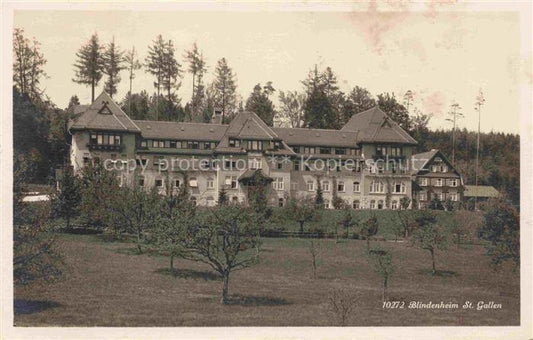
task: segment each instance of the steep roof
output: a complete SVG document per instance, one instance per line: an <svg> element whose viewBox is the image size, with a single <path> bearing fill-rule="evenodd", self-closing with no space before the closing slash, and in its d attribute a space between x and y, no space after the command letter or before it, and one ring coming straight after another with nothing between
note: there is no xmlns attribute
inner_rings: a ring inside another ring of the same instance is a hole
<svg viewBox="0 0 533 340"><path fill-rule="evenodd" d="M412 161L410 165L412 168L413 173L418 173L420 170L425 169L426 165L440 152L436 149L432 149L431 151L415 154L412 155Z"/></svg>
<svg viewBox="0 0 533 340"><path fill-rule="evenodd" d="M112 99L107 93L103 92L94 100L94 102L83 111L84 106L80 106L77 110L81 111L78 116L69 122L69 129L100 129L116 131L141 132L139 128L127 115Z"/></svg>
<svg viewBox="0 0 533 340"><path fill-rule="evenodd" d="M265 140L280 140L279 136L253 112L244 111L237 114L235 118L231 121L222 137L220 142L216 149L218 151L233 151L232 149L236 149L235 151L240 151L240 148L231 148L229 145L229 138Z"/></svg>
<svg viewBox="0 0 533 340"><path fill-rule="evenodd" d="M273 128L280 138L290 145L309 145L318 146L322 145L327 146L338 146L349 147L349 146L356 147L358 132L348 131L343 131L328 129L289 128Z"/></svg>
<svg viewBox="0 0 533 340"><path fill-rule="evenodd" d="M490 198L494 198L499 196L499 192L492 186L480 186L470 185L466 185L465 184L464 197L473 197Z"/></svg>
<svg viewBox="0 0 533 340"><path fill-rule="evenodd" d="M359 140L365 142L387 142L411 144L415 145L418 143L413 138L377 106L370 109L354 115L350 119L341 129L341 131L360 131Z"/></svg>
<svg viewBox="0 0 533 340"><path fill-rule="evenodd" d="M135 120L134 123L139 127L144 138L150 138L188 140L211 141L219 141L224 135L229 125L202 123L189 123L181 122L159 121Z"/></svg>

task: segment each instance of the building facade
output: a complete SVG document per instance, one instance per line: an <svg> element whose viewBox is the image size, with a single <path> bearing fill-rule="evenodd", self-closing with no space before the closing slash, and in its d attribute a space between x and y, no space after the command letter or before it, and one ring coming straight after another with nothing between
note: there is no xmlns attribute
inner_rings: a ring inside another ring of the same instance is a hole
<svg viewBox="0 0 533 340"><path fill-rule="evenodd" d="M188 185L193 199L199 205L216 206L220 191L224 190L230 202L246 202L248 198L248 179L259 173L268 179L268 201L271 206L282 206L291 198L301 199L315 196L318 185L323 190L325 208L332 208L336 197L354 209L399 209L403 197L416 198L419 178L428 176L412 167L421 160L421 153L414 159L413 150L418 143L377 107L355 115L340 130L299 128L270 128L253 112L239 112L229 124L131 120L106 93L102 93L91 105L78 107L76 116L68 125L72 136L71 165L78 172L89 163L100 162L107 168L116 172L121 185L136 185L147 189L156 188L161 195L174 193L182 185ZM212 121L221 121L216 110Z"/></svg>

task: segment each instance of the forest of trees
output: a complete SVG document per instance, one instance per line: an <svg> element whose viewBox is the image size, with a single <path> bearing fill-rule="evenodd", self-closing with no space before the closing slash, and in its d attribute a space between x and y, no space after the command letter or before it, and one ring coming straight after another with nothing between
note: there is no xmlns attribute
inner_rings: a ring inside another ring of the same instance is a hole
<svg viewBox="0 0 533 340"><path fill-rule="evenodd" d="M87 86L93 98L100 85L112 96L117 95L117 87L125 73L129 82L129 92L122 98L116 98L125 112L133 119L209 122L215 106L221 109L226 123L238 112L244 109L254 111L270 126L303 127L337 129L346 123L352 115L377 105L388 114L419 142L418 151L422 152L433 148L440 149L446 155L452 155L452 130L429 130L428 125L431 115L410 106L413 96L411 90L400 98L391 93L372 94L364 87L356 85L347 94L340 90L336 74L329 66L321 70L315 64L301 82L302 89L277 90L271 81L259 80L245 100L237 92L237 77L226 57L221 57L211 69L196 43L182 53L182 61L173 40L158 35L150 44L144 60L138 54L134 46L128 50L122 50L114 38L109 43L102 43L96 33L77 51L72 81ZM46 59L41 51L39 42L25 37L23 29L15 28L14 33L13 57L14 141L15 168L26 168L30 182L52 183L56 168L67 161L70 140L67 128L68 118L74 114L73 107L80 104L77 96L73 94L67 108L58 108L40 87L40 81L48 76L45 72ZM480 134L480 162L479 183L494 186L509 197L515 205L519 205L519 148L520 140L519 135L489 132ZM466 184L472 184L474 179L477 131L456 130L455 159L457 168L463 176ZM153 77L154 92L142 91L134 92L134 80L137 72L146 72ZM192 86L191 99L180 98L178 91L182 86ZM192 84L181 84L184 72L192 74ZM212 72L213 82L206 82L207 73Z"/></svg>

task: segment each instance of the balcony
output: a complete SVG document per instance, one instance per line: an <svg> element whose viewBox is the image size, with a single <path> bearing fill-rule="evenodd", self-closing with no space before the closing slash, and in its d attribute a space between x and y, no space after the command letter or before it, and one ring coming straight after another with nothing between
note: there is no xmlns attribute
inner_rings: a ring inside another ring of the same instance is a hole
<svg viewBox="0 0 533 340"><path fill-rule="evenodd" d="M90 151L106 151L119 152L122 150L122 146L121 145L111 144L94 144L88 143L87 146L88 147Z"/></svg>

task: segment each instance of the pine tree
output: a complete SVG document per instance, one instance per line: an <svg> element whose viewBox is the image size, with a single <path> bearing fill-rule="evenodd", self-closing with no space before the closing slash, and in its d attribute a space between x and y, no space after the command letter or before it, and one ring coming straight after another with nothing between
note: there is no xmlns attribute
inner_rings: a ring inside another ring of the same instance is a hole
<svg viewBox="0 0 533 340"><path fill-rule="evenodd" d="M124 63L125 60L123 56L124 52L120 50L120 49L115 43L114 36L112 42L108 44L103 54L104 65L103 69L103 73L107 75L108 79L105 84L105 90L111 97L117 93L117 86L121 80L120 76L120 72L125 68Z"/></svg>
<svg viewBox="0 0 533 340"><path fill-rule="evenodd" d="M133 79L135 78L135 71L140 69L142 66L137 57L137 53L133 45L132 49L127 52L124 59L126 64L126 68L129 72L129 81L130 79L128 96L130 97L133 95L132 90ZM130 116L132 112L131 103L131 99L129 99L129 104L127 107L127 111Z"/></svg>
<svg viewBox="0 0 533 340"><path fill-rule="evenodd" d="M66 222L66 228L70 229L70 222L72 218L78 215L81 202L81 190L77 178L72 174L71 169L65 167L60 178L60 184L59 193L53 198L52 203L54 214L57 217L64 218Z"/></svg>
<svg viewBox="0 0 533 340"><path fill-rule="evenodd" d="M91 86L91 103L95 98L95 87L97 86L103 75L104 64L103 53L103 48L99 42L98 35L95 33L90 39L88 43L81 47L79 51L76 53L77 59L76 63L74 64L75 70L75 77L73 81L80 84Z"/></svg>
<svg viewBox="0 0 533 340"><path fill-rule="evenodd" d="M158 35L151 46L148 47L148 54L145 60L145 66L148 72L153 75L156 79L154 82L154 86L156 89L156 99L157 103L156 108L156 121L158 118L158 111L159 107L158 103L163 83L163 80L165 72L165 55L166 45L161 35Z"/></svg>
<svg viewBox="0 0 533 340"><path fill-rule="evenodd" d="M256 113L267 125L272 126L275 113L274 105L268 96L276 90L272 86L271 82L268 82L267 85L262 88L260 84L255 85L253 91L246 102L245 110Z"/></svg>
<svg viewBox="0 0 533 340"><path fill-rule="evenodd" d="M236 88L237 88L235 76L232 70L228 65L226 59L222 58L217 63L215 70L214 93L215 91L215 105L222 110L222 123L226 117L226 119L231 117L235 112L237 108L237 103Z"/></svg>
<svg viewBox="0 0 533 340"><path fill-rule="evenodd" d="M47 76L43 68L47 61L44 57L40 50L40 43L34 39L32 44L30 44L30 40L24 37L24 29L16 28L13 35L13 55L14 59L13 64L13 81L15 86L19 91L20 93L29 95L33 99L39 99L42 93L40 86L40 79Z"/></svg>
<svg viewBox="0 0 533 340"><path fill-rule="evenodd" d="M202 82L204 74L207 70L205 61L201 52L198 48L195 41L190 51L186 51L185 58L188 64L188 70L192 75L192 97L191 101L192 109L193 116L197 116L202 109L203 100L205 96L204 93L204 87Z"/></svg>

